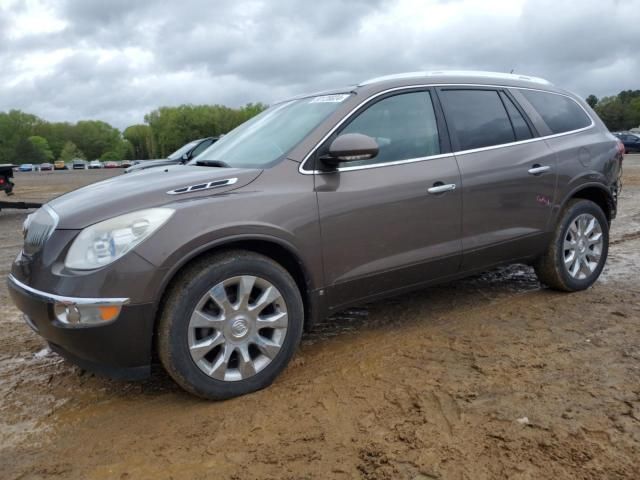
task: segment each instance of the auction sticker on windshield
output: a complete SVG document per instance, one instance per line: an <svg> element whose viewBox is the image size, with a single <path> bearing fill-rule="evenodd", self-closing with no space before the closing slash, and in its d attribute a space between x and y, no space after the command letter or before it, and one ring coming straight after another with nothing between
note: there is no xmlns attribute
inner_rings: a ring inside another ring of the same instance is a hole
<svg viewBox="0 0 640 480"><path fill-rule="evenodd" d="M315 97L311 99L309 103L339 103L343 101L350 96L347 94L335 94L333 95L327 95Z"/></svg>

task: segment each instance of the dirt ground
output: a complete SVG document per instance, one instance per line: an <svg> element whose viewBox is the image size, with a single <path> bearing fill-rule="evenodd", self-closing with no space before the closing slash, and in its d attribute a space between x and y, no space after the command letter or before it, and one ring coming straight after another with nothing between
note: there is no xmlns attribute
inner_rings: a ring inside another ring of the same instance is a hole
<svg viewBox="0 0 640 480"><path fill-rule="evenodd" d="M627 156L619 216L613 227L609 263L600 281L588 291L567 295L541 288L530 268L516 265L395 299L350 310L323 323L306 336L291 366L269 389L241 398L218 403L198 400L184 393L157 367L150 381L128 384L96 377L61 360L24 324L17 309L9 302L4 281L0 287L0 478L157 479L255 479L498 479L640 479L640 156ZM18 174L16 199L46 199L119 171L89 171ZM0 212L0 276L4 277L21 245L20 226L26 213L7 211Z"/></svg>

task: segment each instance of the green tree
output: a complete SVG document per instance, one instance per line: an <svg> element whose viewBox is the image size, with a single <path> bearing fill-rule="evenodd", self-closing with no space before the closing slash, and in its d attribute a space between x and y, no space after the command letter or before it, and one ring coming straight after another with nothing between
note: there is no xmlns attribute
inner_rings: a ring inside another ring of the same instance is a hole
<svg viewBox="0 0 640 480"><path fill-rule="evenodd" d="M598 102L598 98L595 95L591 94L586 99L587 104L594 109Z"/></svg>
<svg viewBox="0 0 640 480"><path fill-rule="evenodd" d="M59 159L65 162L71 161L75 159L86 159L85 155L72 141L68 141L64 146L61 152Z"/></svg>
<svg viewBox="0 0 640 480"><path fill-rule="evenodd" d="M54 155L52 151L46 138L35 135L37 136L32 136L27 139L42 153L42 154L46 159L46 161L51 161L54 159Z"/></svg>
<svg viewBox="0 0 640 480"><path fill-rule="evenodd" d="M627 125L631 128L640 127L640 97L637 97L630 100L627 110L627 115L626 113L627 121Z"/></svg>
<svg viewBox="0 0 640 480"><path fill-rule="evenodd" d="M19 110L11 110L8 112L0 112L0 163L20 163L20 160L17 149L19 143L33 135L35 128L43 123L44 121L34 115L25 113ZM26 147L22 144L22 150Z"/></svg>
<svg viewBox="0 0 640 480"><path fill-rule="evenodd" d="M100 160L103 161L116 161L123 160L121 156L118 152L110 151L101 155Z"/></svg>
<svg viewBox="0 0 640 480"><path fill-rule="evenodd" d="M149 125L140 124L127 127L124 131L123 134L124 139L130 142L132 152L129 158L134 159L150 159L152 155L153 143L152 134L152 130Z"/></svg>
<svg viewBox="0 0 640 480"><path fill-rule="evenodd" d="M59 158L61 152L66 142L72 140L74 125L66 122L43 122L35 126L34 130L34 134L46 138L55 158Z"/></svg>
<svg viewBox="0 0 640 480"><path fill-rule="evenodd" d="M124 159L136 159L132 143L128 139L123 139L120 143L118 148L118 152L121 160Z"/></svg>
<svg viewBox="0 0 640 480"><path fill-rule="evenodd" d="M70 140L77 145L80 150L86 154L89 159L97 159L104 153L108 151L117 151L122 141L120 131L105 122L89 120L90 121L81 121L77 122L72 131Z"/></svg>
<svg viewBox="0 0 640 480"><path fill-rule="evenodd" d="M624 107L617 97L606 97L601 99L596 107L596 111L608 128L613 131L625 129L624 112Z"/></svg>
<svg viewBox="0 0 640 480"><path fill-rule="evenodd" d="M605 97L598 102L595 109L600 117L610 130L626 130L640 126L640 90L625 90L615 96Z"/></svg>
<svg viewBox="0 0 640 480"><path fill-rule="evenodd" d="M217 136L227 133L234 128L264 110L266 106L260 103L247 105L238 109L234 109L220 105L183 105L176 107L161 107L151 112L144 117L151 130L152 136L152 156L158 158L164 158L183 145L195 139L211 136Z"/></svg>
<svg viewBox="0 0 640 480"><path fill-rule="evenodd" d="M34 164L45 163L47 159L42 151L36 147L36 145L24 137L23 139L19 140L15 150L15 159L16 163L23 164L27 163Z"/></svg>
<svg viewBox="0 0 640 480"><path fill-rule="evenodd" d="M74 124L65 122L47 122L34 115L16 110L0 113L0 163L20 163L24 157L35 158L33 152L23 141L30 141L33 146L44 154L44 161L54 158L69 159L76 157L83 157L93 159L100 158L104 155L110 158L128 159L164 158L183 145L195 139L211 136L217 136L226 133L265 109L266 105L259 103L251 103L239 108L231 108L221 105L183 105L175 107L161 107L144 116L146 124L129 126L123 133L105 122L92 120L80 121ZM70 143L75 147L70 151Z"/></svg>

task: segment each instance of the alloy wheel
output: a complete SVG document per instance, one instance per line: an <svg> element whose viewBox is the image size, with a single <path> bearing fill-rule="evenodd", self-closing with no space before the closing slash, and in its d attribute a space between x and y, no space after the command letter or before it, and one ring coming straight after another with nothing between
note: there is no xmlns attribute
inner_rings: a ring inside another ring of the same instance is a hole
<svg viewBox="0 0 640 480"><path fill-rule="evenodd" d="M565 268L571 277L580 280L585 279L591 275L599 265L603 249L603 235L602 228L597 218L590 214L586 213L578 216L571 222L565 236L563 246L563 256Z"/></svg>
<svg viewBox="0 0 640 480"><path fill-rule="evenodd" d="M253 376L265 368L276 356L282 348L287 331L288 319L286 304L279 290L271 283L264 278L248 275L242 275L227 279L217 284L202 296L190 317L188 328L188 345L191 358L204 373L213 378L225 381L235 381L244 380Z"/></svg>

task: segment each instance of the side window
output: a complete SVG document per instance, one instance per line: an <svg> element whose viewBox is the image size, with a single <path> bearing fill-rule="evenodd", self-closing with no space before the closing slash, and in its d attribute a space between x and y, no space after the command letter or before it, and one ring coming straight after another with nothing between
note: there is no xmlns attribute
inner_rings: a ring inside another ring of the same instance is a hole
<svg viewBox="0 0 640 480"><path fill-rule="evenodd" d="M519 111L509 97L501 91L500 96L506 108L514 130L516 140L524 140L532 138L532 133L527 123Z"/></svg>
<svg viewBox="0 0 640 480"><path fill-rule="evenodd" d="M562 95L539 91L522 89L520 91L540 115L549 128L554 134L566 132L586 127L591 124L591 120L577 102L568 97Z"/></svg>
<svg viewBox="0 0 640 480"><path fill-rule="evenodd" d="M375 138L379 147L379 153L375 158L360 162L350 162L347 166L382 163L425 157L440 154L440 145L435 113L429 92L411 92L386 98L370 106L340 131L340 134L353 133L360 133Z"/></svg>
<svg viewBox="0 0 640 480"><path fill-rule="evenodd" d="M467 90L453 89L451 90L441 90L440 95L450 129L454 131L457 137L460 151L515 142L515 134L504 106L496 90Z"/></svg>
<svg viewBox="0 0 640 480"><path fill-rule="evenodd" d="M205 150L212 144L211 140L205 140L199 145L191 152L191 158L194 158L201 154Z"/></svg>

